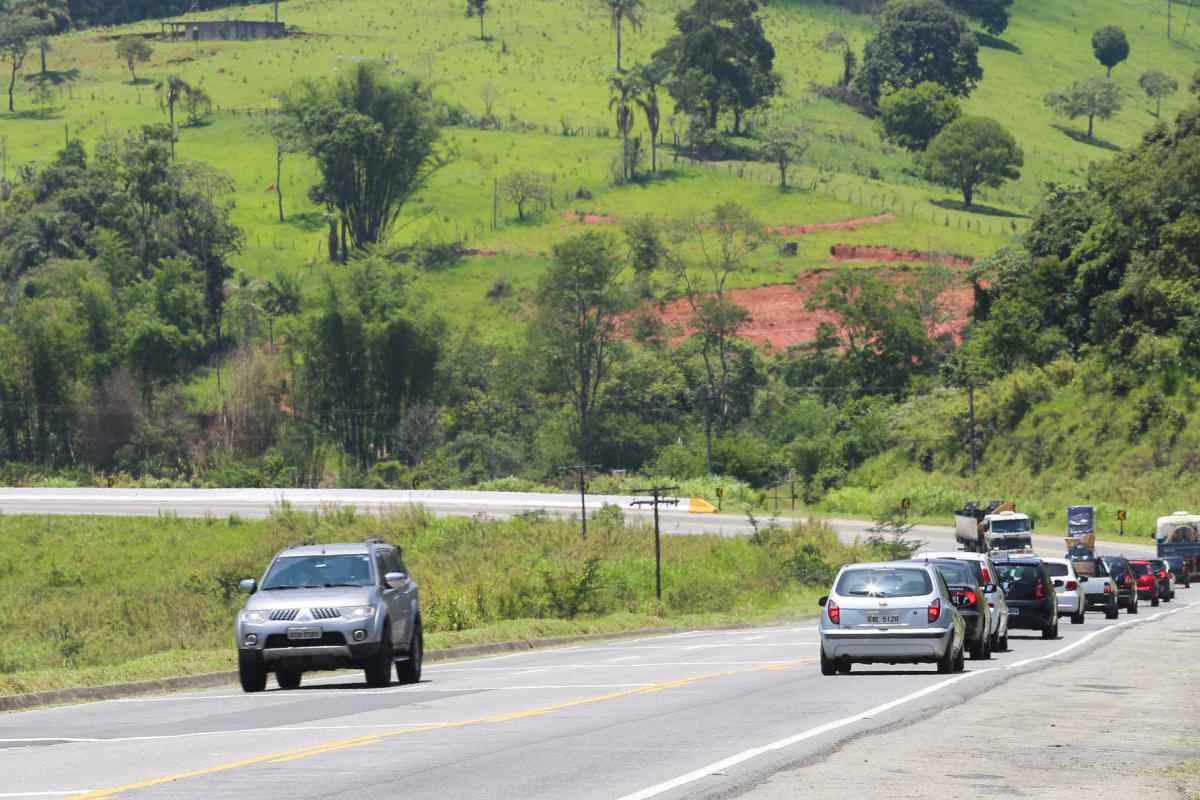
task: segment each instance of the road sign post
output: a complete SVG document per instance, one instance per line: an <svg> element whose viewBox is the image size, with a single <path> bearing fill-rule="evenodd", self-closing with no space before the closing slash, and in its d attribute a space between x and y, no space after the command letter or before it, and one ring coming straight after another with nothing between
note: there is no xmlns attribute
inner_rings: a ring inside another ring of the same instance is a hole
<svg viewBox="0 0 1200 800"><path fill-rule="evenodd" d="M1117 516L1119 523L1119 535L1123 537L1125 533L1124 526L1126 518L1126 511L1122 509L1117 511Z"/></svg>
<svg viewBox="0 0 1200 800"><path fill-rule="evenodd" d="M653 505L653 511L655 542L655 578L656 598L661 602L661 543L659 509L660 505L678 506L678 498L667 499L665 495L669 492L677 492L679 487L675 486L656 486L646 489L635 490L635 494L649 494L652 498L646 501L634 500L632 505Z"/></svg>
<svg viewBox="0 0 1200 800"><path fill-rule="evenodd" d="M901 507L903 515L903 519L906 524L907 521L907 517L912 504L911 498L903 498L901 501Z"/></svg>
<svg viewBox="0 0 1200 800"><path fill-rule="evenodd" d="M724 491L723 487L718 486L715 491L718 502L717 506L719 513L722 509L722 506Z"/></svg>

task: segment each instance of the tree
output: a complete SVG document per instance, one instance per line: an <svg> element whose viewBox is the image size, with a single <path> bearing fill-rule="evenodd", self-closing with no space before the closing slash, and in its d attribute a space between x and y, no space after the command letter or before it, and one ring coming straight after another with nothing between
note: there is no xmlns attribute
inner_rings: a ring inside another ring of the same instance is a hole
<svg viewBox="0 0 1200 800"><path fill-rule="evenodd" d="M1160 118L1162 99L1176 93L1179 88L1178 81L1163 72L1156 70L1148 70L1142 74L1139 80L1139 85L1149 98L1153 99L1156 103L1154 115Z"/></svg>
<svg viewBox="0 0 1200 800"><path fill-rule="evenodd" d="M189 87L184 96L184 109L187 116L187 125L191 127L199 126L212 111L212 101L206 91L198 87Z"/></svg>
<svg viewBox="0 0 1200 800"><path fill-rule="evenodd" d="M531 333L535 347L554 386L562 389L571 400L578 432L578 448L581 458L588 459L593 451L593 418L601 389L613 360L623 296L619 282L623 268L614 239L604 234L588 232L559 243L553 249L554 262L539 281L536 297L536 315Z"/></svg>
<svg viewBox="0 0 1200 800"><path fill-rule="evenodd" d="M980 21L986 31L993 35L998 35L1004 32L1007 28L1009 20L1008 7L1012 5L1013 0L948 0L947 4L967 15Z"/></svg>
<svg viewBox="0 0 1200 800"><path fill-rule="evenodd" d="M796 125L777 122L768 126L763 134L758 153L762 159L774 163L780 172L780 190L786 192L788 171L792 165L800 160L810 147L811 141L806 130Z"/></svg>
<svg viewBox="0 0 1200 800"><path fill-rule="evenodd" d="M480 26L480 41L485 41L484 23L484 19L489 10L489 0L467 0L466 9L467 18L478 17Z"/></svg>
<svg viewBox="0 0 1200 800"><path fill-rule="evenodd" d="M978 62L978 43L965 21L938 0L890 0L882 11L879 31L865 46L862 66L856 79L856 91L874 104L887 92L914 87L927 81L940 84L953 96L964 97L970 94L983 74Z"/></svg>
<svg viewBox="0 0 1200 800"><path fill-rule="evenodd" d="M622 156L623 180L632 180L637 167L631 163L630 144L629 139L634 120L633 102L640 86L635 78L624 72L616 72L609 76L610 97L609 108L615 112L616 125L622 136Z"/></svg>
<svg viewBox="0 0 1200 800"><path fill-rule="evenodd" d="M42 74L48 73L46 54L52 49L49 40L49 34L62 32L68 29L72 21L72 12L68 0L18 0L15 6L17 10L22 11L30 16L39 20L43 23L43 35L39 36L37 42L40 53L40 65Z"/></svg>
<svg viewBox="0 0 1200 800"><path fill-rule="evenodd" d="M1048 93L1044 99L1045 105L1055 112L1072 120L1087 116L1088 122L1087 139L1092 140L1094 129L1094 120L1098 117L1103 120L1109 119L1119 112L1123 103L1122 95L1113 81L1099 77L1076 82L1065 91Z"/></svg>
<svg viewBox="0 0 1200 800"><path fill-rule="evenodd" d="M654 63L636 66L633 71L635 76L635 90L633 99L642 110L650 133L651 147L651 172L657 172L657 144L661 122L661 111L657 92L665 78L661 65Z"/></svg>
<svg viewBox="0 0 1200 800"><path fill-rule="evenodd" d="M147 63L153 55L153 49L151 45L144 37L136 35L127 35L118 39L115 49L117 57L124 62L131 74L131 81L137 83L136 67L140 63Z"/></svg>
<svg viewBox="0 0 1200 800"><path fill-rule="evenodd" d="M8 111L15 112L14 95L17 76L21 71L33 40L41 33L43 23L36 19L11 13L0 12L0 61L8 63L10 72L8 91Z"/></svg>
<svg viewBox="0 0 1200 800"><path fill-rule="evenodd" d="M952 122L931 142L925 154L925 162L933 178L957 187L962 193L965 208L972 208L974 191L979 186L1000 186L1006 180L1014 180L1020 177L1019 169L1024 163L1023 152L1014 139L998 122L989 118L968 116Z"/></svg>
<svg viewBox="0 0 1200 800"><path fill-rule="evenodd" d="M956 98L938 83L925 82L911 88L902 88L882 98L879 105L881 125L886 139L912 152L923 151L942 129L961 115L961 108Z"/></svg>
<svg viewBox="0 0 1200 800"><path fill-rule="evenodd" d="M385 241L405 204L447 160L438 147L442 129L421 85L415 80L393 81L378 64L358 64L350 73L326 83L305 82L284 98L283 110L298 121L308 152L316 161L321 178L313 196L336 213L343 229L342 259L346 258L345 236L359 250Z"/></svg>
<svg viewBox="0 0 1200 800"><path fill-rule="evenodd" d="M170 143L170 151L173 160L175 155L175 144L177 137L175 119L175 108L190 92L192 87L185 81L177 76L170 76L156 84L155 88L159 98L160 107L168 116L171 136Z"/></svg>
<svg viewBox="0 0 1200 800"><path fill-rule="evenodd" d="M642 0L603 0L609 11L611 23L616 39L616 71L622 71L622 27L624 22L628 22L633 30L641 30L643 25L642 18L644 7Z"/></svg>
<svg viewBox="0 0 1200 800"><path fill-rule="evenodd" d="M1107 70L1107 77L1111 78L1113 68L1127 59L1130 52L1130 45L1123 30L1115 26L1107 26L1099 29L1093 34L1092 41L1093 52L1096 58Z"/></svg>
<svg viewBox="0 0 1200 800"><path fill-rule="evenodd" d="M729 280L746 267L745 259L766 242L763 226L744 208L734 203L724 203L705 215L676 223L671 230L666 259L667 267L686 299L691 311L688 324L697 341L703 366L706 461L708 472L713 471L713 440L716 429L723 427L731 409L731 382L736 368L732 357L738 334L750 319L749 312L734 302L728 291Z"/></svg>
<svg viewBox="0 0 1200 800"><path fill-rule="evenodd" d="M729 109L734 115L734 134L740 134L742 117L748 110L766 106L781 87L781 77L773 70L775 50L766 37L759 13L762 6L761 0L694 0L693 4L678 11L675 20L677 31L653 57L669 77L666 86L676 104L676 112L699 118L707 130L716 130L720 113Z"/></svg>
<svg viewBox="0 0 1200 800"><path fill-rule="evenodd" d="M278 213L280 223L285 222L284 197L282 183L284 162L287 155L303 150L302 133L295 119L285 115L274 116L269 124L270 133L275 144L275 154L276 172L275 191L277 198Z"/></svg>
<svg viewBox="0 0 1200 800"><path fill-rule="evenodd" d="M536 172L521 169L510 173L502 179L500 188L506 198L517 206L519 221L526 221L525 208L527 204L544 200L548 193L548 185L544 176Z"/></svg>

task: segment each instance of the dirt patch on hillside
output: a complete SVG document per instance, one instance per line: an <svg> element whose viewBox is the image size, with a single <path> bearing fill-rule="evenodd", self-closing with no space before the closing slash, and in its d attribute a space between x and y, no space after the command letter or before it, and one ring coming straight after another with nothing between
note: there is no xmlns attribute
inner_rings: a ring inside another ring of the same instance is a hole
<svg viewBox="0 0 1200 800"><path fill-rule="evenodd" d="M966 268L974 264L974 259L957 254L910 250L898 250L887 246L865 245L834 244L830 251L832 260L841 263L932 263L959 268Z"/></svg>
<svg viewBox="0 0 1200 800"><path fill-rule="evenodd" d="M591 225L602 224L614 224L618 221L611 216L606 214L587 213L570 211L563 214L563 219L569 222L575 222L581 224Z"/></svg>
<svg viewBox="0 0 1200 800"><path fill-rule="evenodd" d="M896 219L896 214L889 212L880 215L846 220L830 223L770 227L766 229L767 234L786 235L802 235L818 231L834 230L841 231L851 231L867 226L882 224Z"/></svg>
<svg viewBox="0 0 1200 800"><path fill-rule="evenodd" d="M733 301L750 312L752 319L741 335L754 342L764 344L774 350L781 350L815 340L819 326L823 324L836 325L836 317L829 313L809 310L806 303L823 281L832 274L832 270L814 270L798 276L794 283L731 291ZM963 276L941 295L941 301L949 319L932 332L935 337L948 336L959 342L973 303L973 288ZM658 317L682 339L687 333L687 322L692 313L685 299L678 299L659 309ZM901 267L876 270L876 274L897 285L905 285L922 279L921 271Z"/></svg>

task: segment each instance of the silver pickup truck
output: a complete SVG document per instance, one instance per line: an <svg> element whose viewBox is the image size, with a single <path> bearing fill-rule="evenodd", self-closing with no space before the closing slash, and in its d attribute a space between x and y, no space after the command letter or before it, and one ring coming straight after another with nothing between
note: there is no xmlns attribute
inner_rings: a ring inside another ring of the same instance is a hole
<svg viewBox="0 0 1200 800"><path fill-rule="evenodd" d="M1079 590L1084 597L1086 610L1103 610L1107 619L1116 619L1119 613L1120 603L1117 584L1110 575L1102 560L1089 551L1072 550L1066 556L1071 562L1079 582Z"/></svg>

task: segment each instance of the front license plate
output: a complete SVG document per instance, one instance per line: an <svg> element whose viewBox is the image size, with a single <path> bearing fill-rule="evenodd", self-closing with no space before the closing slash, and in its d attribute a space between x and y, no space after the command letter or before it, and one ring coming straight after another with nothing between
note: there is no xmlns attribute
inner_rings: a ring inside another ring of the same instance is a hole
<svg viewBox="0 0 1200 800"><path fill-rule="evenodd" d="M868 624L877 625L896 625L900 623L900 615L868 615L867 619Z"/></svg>
<svg viewBox="0 0 1200 800"><path fill-rule="evenodd" d="M1010 608L1008 612L1010 616L1016 616L1020 614L1020 609L1018 608Z"/></svg>
<svg viewBox="0 0 1200 800"><path fill-rule="evenodd" d="M288 628L287 633L288 640L319 640L322 636L322 629L313 627L311 628Z"/></svg>

